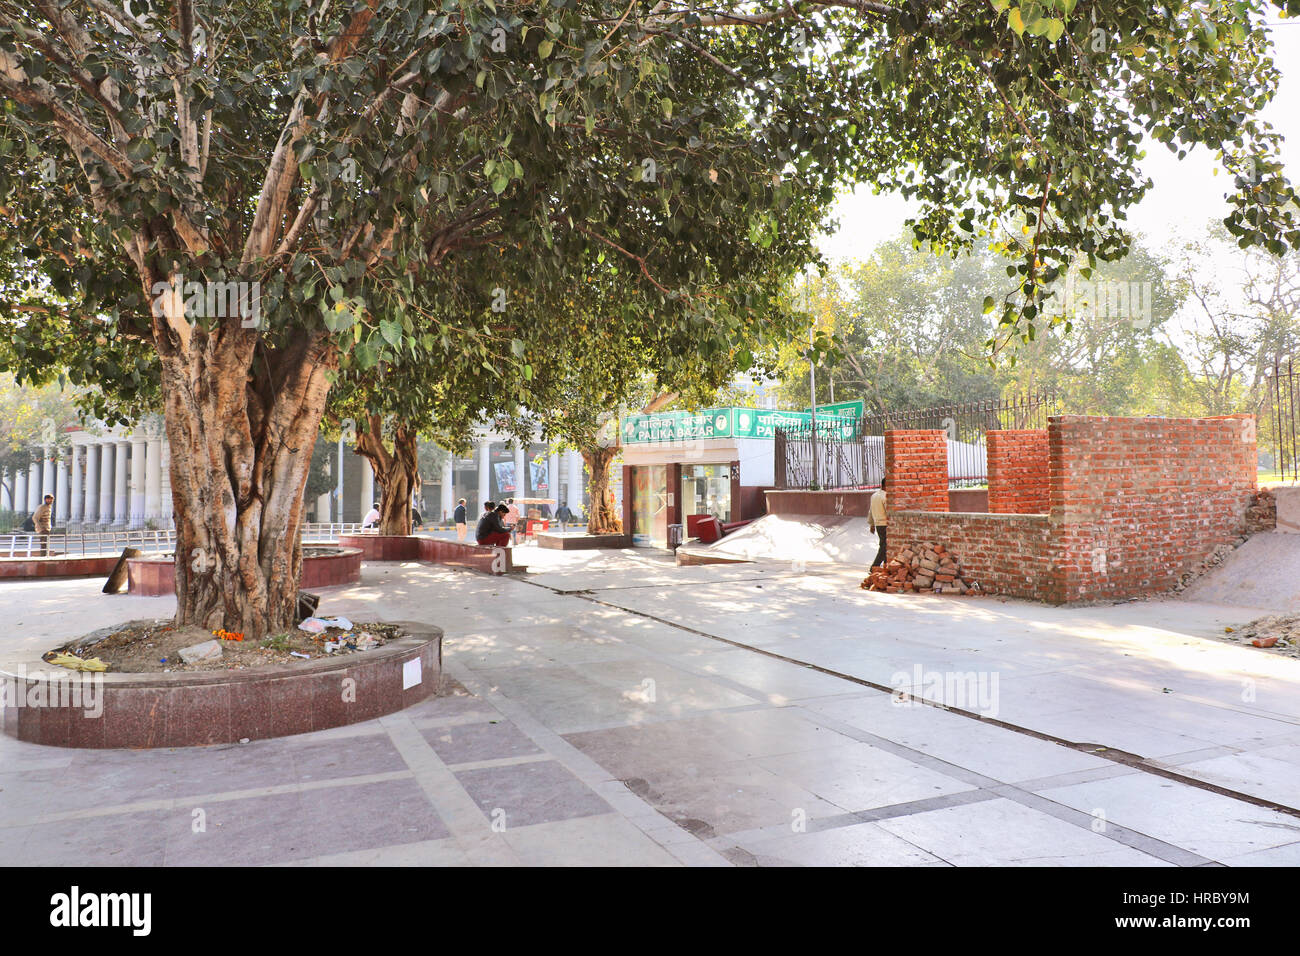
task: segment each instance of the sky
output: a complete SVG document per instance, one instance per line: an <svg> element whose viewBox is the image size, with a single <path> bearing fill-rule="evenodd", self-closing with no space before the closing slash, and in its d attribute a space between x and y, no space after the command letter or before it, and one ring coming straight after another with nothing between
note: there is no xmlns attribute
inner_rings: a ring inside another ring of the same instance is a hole
<svg viewBox="0 0 1300 956"><path fill-rule="evenodd" d="M1216 161L1207 149L1198 146L1181 161L1163 145L1149 141L1141 168L1154 184L1140 204L1129 211L1129 227L1146 235L1155 249L1170 244L1179 234L1190 237L1202 232L1207 220L1226 216L1227 205L1223 197L1231 179L1223 170L1214 176ZM840 198L836 211L841 226L836 233L823 236L819 248L831 260L867 259L875 246L898 235L905 221L918 207L896 194L876 195L864 187ZM1293 185L1300 180L1300 19L1273 23L1274 60L1282 75L1277 94L1263 115L1286 139L1282 157Z"/></svg>

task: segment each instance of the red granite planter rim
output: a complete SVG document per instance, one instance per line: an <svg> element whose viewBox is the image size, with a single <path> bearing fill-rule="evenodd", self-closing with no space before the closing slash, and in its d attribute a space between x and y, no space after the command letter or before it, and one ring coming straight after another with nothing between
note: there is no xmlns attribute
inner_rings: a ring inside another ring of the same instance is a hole
<svg viewBox="0 0 1300 956"><path fill-rule="evenodd" d="M412 633L376 650L306 662L235 671L163 674L83 674L40 664L37 673L14 673L12 666L0 670L0 678L31 688L50 687L42 703L6 703L1 718L5 735L44 746L102 749L142 749L202 746L283 737L349 725L395 713L437 693L442 673L441 628L419 622L393 621ZM74 691L55 700L54 686L70 679L83 683L90 677L97 685L94 705ZM408 668L415 662L417 679L407 684Z"/></svg>

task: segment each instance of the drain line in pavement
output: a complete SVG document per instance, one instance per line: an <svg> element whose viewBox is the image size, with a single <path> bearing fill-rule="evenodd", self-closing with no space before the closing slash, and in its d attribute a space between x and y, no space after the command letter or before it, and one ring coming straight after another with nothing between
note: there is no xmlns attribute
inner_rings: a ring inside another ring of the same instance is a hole
<svg viewBox="0 0 1300 956"><path fill-rule="evenodd" d="M1091 755L1199 789L1300 819L1300 809L1211 783L1164 767L1153 765L1145 757L1094 743L1079 743L981 714L908 694L899 700L910 700L976 721ZM642 611L627 608L595 597L591 591L567 591L520 577L520 581L562 596L578 598L600 606L641 617L669 627L886 693L892 696L897 693L896 689L861 677L841 672L713 634Z"/></svg>

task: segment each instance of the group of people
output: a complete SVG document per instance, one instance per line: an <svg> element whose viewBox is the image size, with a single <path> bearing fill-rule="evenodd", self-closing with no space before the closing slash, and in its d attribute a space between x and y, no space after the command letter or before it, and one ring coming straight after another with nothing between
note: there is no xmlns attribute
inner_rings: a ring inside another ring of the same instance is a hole
<svg viewBox="0 0 1300 956"><path fill-rule="evenodd" d="M500 544L504 546L518 543L519 533L527 531L526 521L512 497L499 503L486 501L476 527L475 540L480 544ZM458 541L465 541L468 530L468 516L467 499L460 498L454 511L453 518ZM568 525L578 520L567 504L560 504L553 516L561 532L566 531ZM376 502L362 520L362 528L377 527L381 519L380 504ZM412 521L414 527L420 527L422 523L419 511L413 508ZM539 518L541 513L531 512L527 518Z"/></svg>

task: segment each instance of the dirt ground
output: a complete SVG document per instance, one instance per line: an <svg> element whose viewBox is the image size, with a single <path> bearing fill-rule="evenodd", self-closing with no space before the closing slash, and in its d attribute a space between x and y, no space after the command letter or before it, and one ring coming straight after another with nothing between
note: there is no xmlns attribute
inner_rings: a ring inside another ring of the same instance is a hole
<svg viewBox="0 0 1300 956"><path fill-rule="evenodd" d="M215 634L203 628L192 626L177 629L170 619L146 619L102 629L72 641L66 647L67 651L81 658L96 657L108 664L110 673L134 673L227 670L299 662L304 654L309 659L361 652L341 647L330 654L326 649L327 641L356 640L365 632L377 638L380 646L400 635L395 625L374 622L354 624L351 632L329 627L322 634L311 634L297 629L259 641L221 640L222 658L188 664L181 660L179 649L218 638Z"/></svg>

